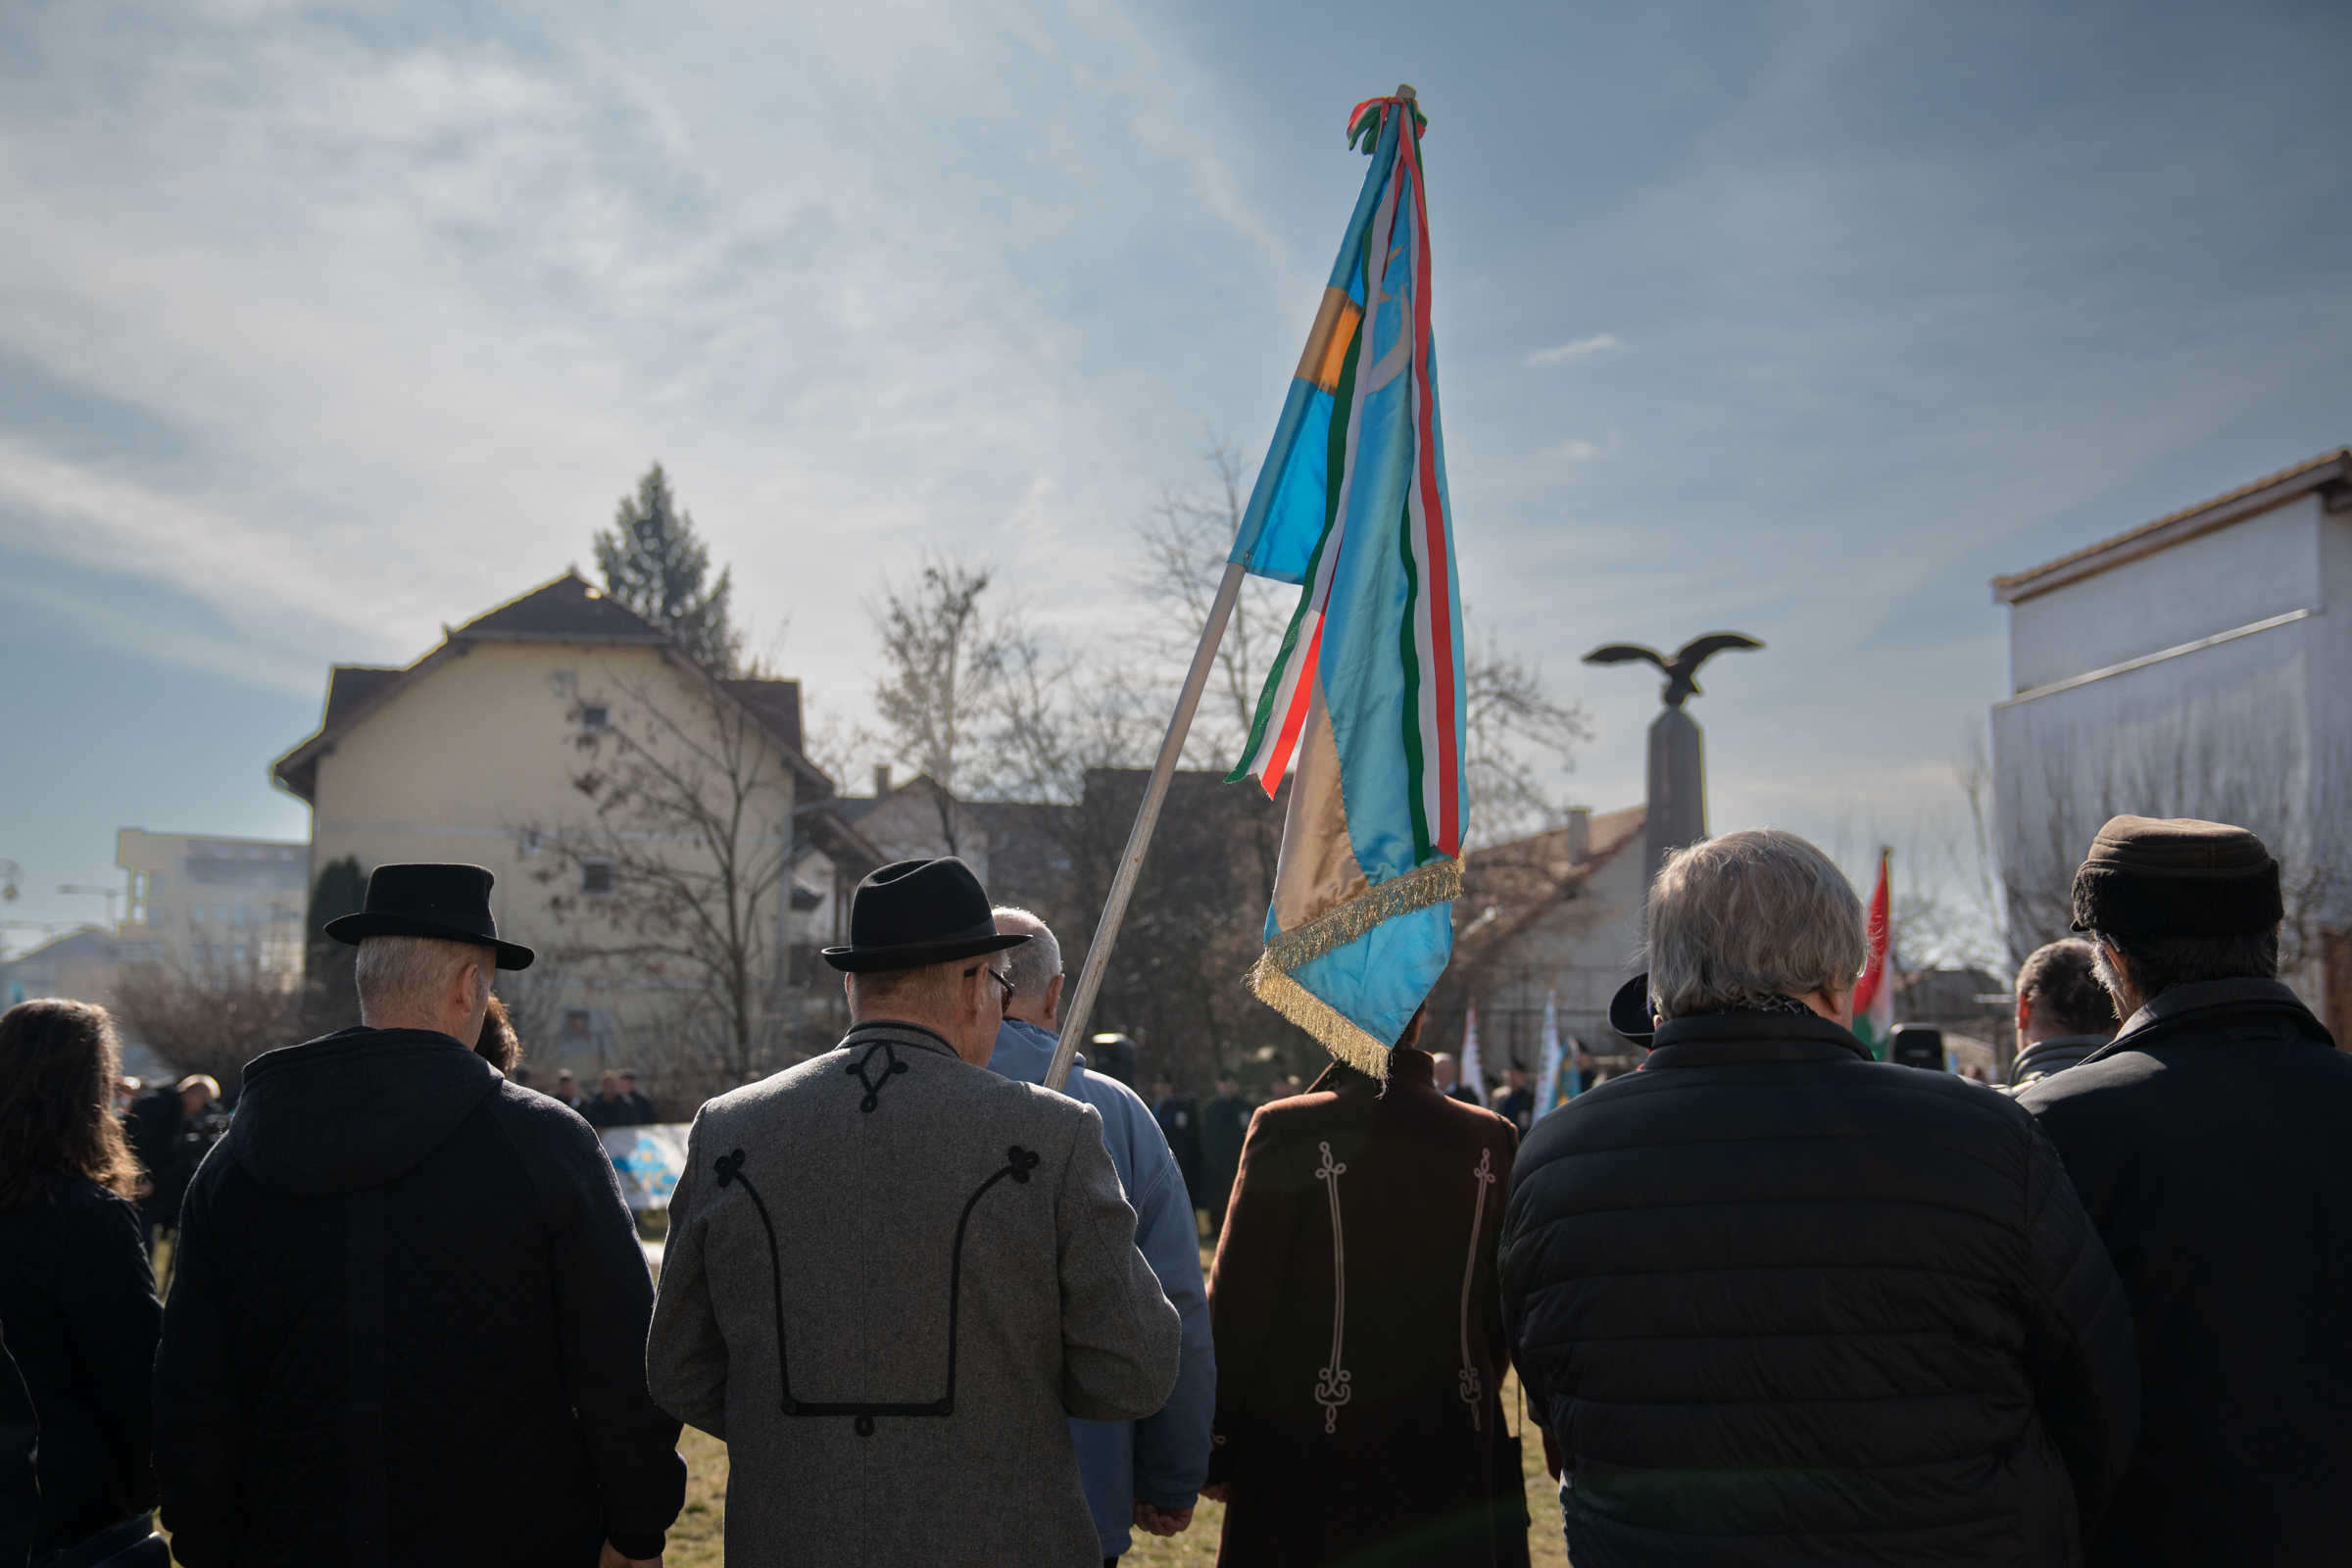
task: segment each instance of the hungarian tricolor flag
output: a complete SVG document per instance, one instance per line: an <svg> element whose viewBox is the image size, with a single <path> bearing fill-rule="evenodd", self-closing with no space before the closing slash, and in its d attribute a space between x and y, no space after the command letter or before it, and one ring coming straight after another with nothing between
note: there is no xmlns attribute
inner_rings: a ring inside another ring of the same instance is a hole
<svg viewBox="0 0 2352 1568"><path fill-rule="evenodd" d="M1853 994L1854 1031L1882 1061L1886 1058L1888 1039L1893 1025L1892 977L1890 962L1890 921L1889 850L1883 849L1876 888L1869 905L1867 964Z"/></svg>
<svg viewBox="0 0 2352 1568"><path fill-rule="evenodd" d="M1245 755L1231 779L1253 779L1271 795L1297 764L1263 956L1250 975L1256 994L1351 1065L1385 1078L1389 1051L1450 958L1450 902L1459 895L1465 720L1462 643L1438 404L1420 117L1409 89L1358 105L1348 118L1349 146L1364 143L1372 160L1230 559L1256 574L1301 585L1302 593L1261 696Z"/></svg>

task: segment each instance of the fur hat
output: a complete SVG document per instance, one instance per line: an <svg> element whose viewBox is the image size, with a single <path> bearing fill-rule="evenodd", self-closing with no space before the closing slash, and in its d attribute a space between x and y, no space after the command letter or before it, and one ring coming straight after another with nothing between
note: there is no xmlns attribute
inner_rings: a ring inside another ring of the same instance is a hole
<svg viewBox="0 0 2352 1568"><path fill-rule="evenodd" d="M2074 881L2072 929L2125 937L2220 937L2261 934L2277 927L2283 915L2278 867L2260 838L2241 827L2194 819L2155 819L2120 814L2102 826Z"/></svg>

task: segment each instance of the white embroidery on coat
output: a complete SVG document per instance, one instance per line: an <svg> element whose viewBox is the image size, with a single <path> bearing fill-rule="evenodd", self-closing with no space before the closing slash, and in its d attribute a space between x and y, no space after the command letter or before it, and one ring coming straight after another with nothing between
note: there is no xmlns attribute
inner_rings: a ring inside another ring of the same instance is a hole
<svg viewBox="0 0 2352 1568"><path fill-rule="evenodd" d="M1332 1220L1334 1260L1334 1314L1332 1347L1329 1364L1320 1371L1313 1395L1325 1410L1325 1433L1335 1433L1338 1408L1349 1401L1351 1375L1342 1366L1346 1302L1344 1234L1337 1178L1347 1170L1346 1164L1334 1161L1328 1141L1319 1144L1322 1161L1315 1174L1326 1184Z"/></svg>
<svg viewBox="0 0 2352 1568"><path fill-rule="evenodd" d="M1470 1407L1474 1431L1483 1430L1481 1411L1483 1392L1482 1380L1471 1359L1468 1329L1473 1286L1479 1254L1479 1241L1483 1228L1483 1211L1489 1189L1497 1179L1492 1169L1491 1149L1485 1149L1473 1173L1476 1197L1461 1297L1460 1321L1460 1348L1462 1364L1459 1376L1459 1396Z"/></svg>

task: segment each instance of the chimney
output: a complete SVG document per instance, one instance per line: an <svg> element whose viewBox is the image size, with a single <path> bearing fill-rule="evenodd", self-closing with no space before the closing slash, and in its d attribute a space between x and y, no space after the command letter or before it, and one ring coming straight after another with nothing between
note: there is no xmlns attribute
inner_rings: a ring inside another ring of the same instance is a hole
<svg viewBox="0 0 2352 1568"><path fill-rule="evenodd" d="M889 795L892 789L891 766L885 762L874 766L874 789L876 798L880 799Z"/></svg>
<svg viewBox="0 0 2352 1568"><path fill-rule="evenodd" d="M1571 865L1581 864L1591 857L1591 808L1587 807L1570 807L1567 811L1566 830L1567 858Z"/></svg>

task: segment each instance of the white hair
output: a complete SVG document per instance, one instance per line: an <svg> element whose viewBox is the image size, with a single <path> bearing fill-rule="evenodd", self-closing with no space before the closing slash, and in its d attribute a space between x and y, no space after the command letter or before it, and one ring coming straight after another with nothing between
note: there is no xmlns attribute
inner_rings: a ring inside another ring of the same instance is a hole
<svg viewBox="0 0 2352 1568"><path fill-rule="evenodd" d="M1000 921L1008 920L1028 934L1030 941L1004 952L1004 971L1013 984L1016 997L1042 1000L1053 979L1064 972L1057 940L1046 923L1032 912L1015 906L997 906L991 914Z"/></svg>
<svg viewBox="0 0 2352 1568"><path fill-rule="evenodd" d="M367 937L360 943L355 967L355 981L364 1020L372 1016L432 1014L456 973L468 962L480 965L477 982L484 995L489 989L497 952L486 945L418 936L390 935Z"/></svg>
<svg viewBox="0 0 2352 1568"><path fill-rule="evenodd" d="M1780 829L1757 829L1707 839L1671 855L1651 885L1645 914L1650 994L1664 1018L1747 1009L1770 998L1851 986L1869 952L1863 910L1854 890L1826 855L1803 838Z"/></svg>

